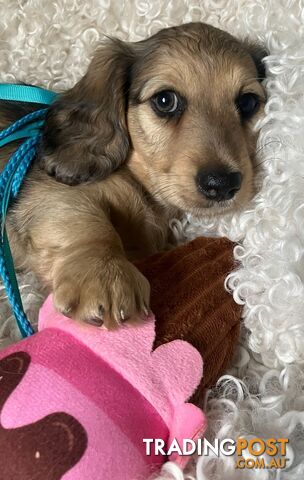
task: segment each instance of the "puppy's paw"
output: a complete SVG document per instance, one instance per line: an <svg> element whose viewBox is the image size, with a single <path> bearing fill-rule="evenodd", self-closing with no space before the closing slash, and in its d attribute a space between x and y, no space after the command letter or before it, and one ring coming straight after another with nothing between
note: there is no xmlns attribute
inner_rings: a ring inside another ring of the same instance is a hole
<svg viewBox="0 0 304 480"><path fill-rule="evenodd" d="M98 261L95 270L74 272L72 276L67 273L55 282L54 294L54 305L60 312L69 317L99 326L103 325L107 328L115 328L127 320L136 321L148 315L150 296L150 286L148 280L141 274L137 268L126 259L122 258L113 258L106 261Z"/></svg>

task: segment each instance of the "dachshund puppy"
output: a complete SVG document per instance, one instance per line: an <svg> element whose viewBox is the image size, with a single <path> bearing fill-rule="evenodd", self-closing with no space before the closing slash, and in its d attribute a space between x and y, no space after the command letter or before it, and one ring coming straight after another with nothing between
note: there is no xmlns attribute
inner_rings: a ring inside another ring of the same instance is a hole
<svg viewBox="0 0 304 480"><path fill-rule="evenodd" d="M170 218L189 212L197 216L218 215L229 210L241 208L252 196L253 168L257 137L253 127L265 104L265 92L261 82L265 73L261 61L265 53L261 48L239 41L227 33L203 23L193 23L162 30L151 38L135 43L109 40L98 49L84 77L70 90L62 94L49 110L37 159L25 181L18 199L11 207L8 220L8 229L16 266L34 271L49 290L53 291L55 305L64 315L111 328L130 318L135 318L147 313L149 306L149 283L130 261L164 250L171 243L168 224ZM10 122L39 107L2 102L0 106L0 127L4 128ZM15 146L0 151L2 167Z"/></svg>

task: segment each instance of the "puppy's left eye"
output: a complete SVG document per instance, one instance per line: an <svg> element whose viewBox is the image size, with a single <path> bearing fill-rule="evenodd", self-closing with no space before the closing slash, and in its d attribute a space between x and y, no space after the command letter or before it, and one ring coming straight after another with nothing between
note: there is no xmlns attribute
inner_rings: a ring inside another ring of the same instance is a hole
<svg viewBox="0 0 304 480"><path fill-rule="evenodd" d="M257 95L253 93L246 93L239 95L239 96L236 100L236 106L241 116L244 120L248 119L254 115L258 109L260 105L260 101L258 95Z"/></svg>
<svg viewBox="0 0 304 480"><path fill-rule="evenodd" d="M182 111L182 102L179 96L173 91L168 90L164 90L154 95L151 99L151 105L154 111L160 116L174 116Z"/></svg>

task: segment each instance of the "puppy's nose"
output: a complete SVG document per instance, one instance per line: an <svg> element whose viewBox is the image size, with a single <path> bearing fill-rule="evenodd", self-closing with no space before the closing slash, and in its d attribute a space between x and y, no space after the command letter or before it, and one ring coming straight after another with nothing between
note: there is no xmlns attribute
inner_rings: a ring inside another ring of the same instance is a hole
<svg viewBox="0 0 304 480"><path fill-rule="evenodd" d="M242 174L239 172L231 172L225 169L211 170L202 169L198 172L197 179L196 178L199 191L203 193L206 198L210 200L219 201L228 200L234 197L238 190L240 190L242 179Z"/></svg>

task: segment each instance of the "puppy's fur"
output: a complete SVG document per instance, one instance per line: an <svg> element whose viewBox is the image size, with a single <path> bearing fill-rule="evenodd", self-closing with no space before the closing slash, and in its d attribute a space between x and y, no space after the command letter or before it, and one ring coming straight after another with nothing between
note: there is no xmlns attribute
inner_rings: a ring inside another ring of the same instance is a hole
<svg viewBox="0 0 304 480"><path fill-rule="evenodd" d="M56 308L76 319L91 321L111 327L130 317L146 312L149 306L149 283L130 261L156 252L167 247L170 242L168 224L169 218L189 211L197 215L217 215L226 210L238 208L251 197L256 137L253 127L265 100L265 93L260 81L265 76L262 64L263 50L237 40L228 34L205 24L194 23L163 30L146 40L134 44L111 39L98 49L85 76L70 91L64 92L49 110L38 157L25 181L18 199L10 208L8 227L16 265L34 271L54 294ZM216 202L206 198L197 187L196 176L201 169L222 168L240 172L243 180L240 189L232 200ZM175 91L183 101L183 108L178 115L170 118L157 115L151 101L155 94L165 90ZM3 101L0 106L0 128L30 111L37 109L37 105L18 106ZM236 98L247 91L259 98L259 109L248 119L242 119L236 105ZM2 168L16 146L0 151Z"/></svg>

